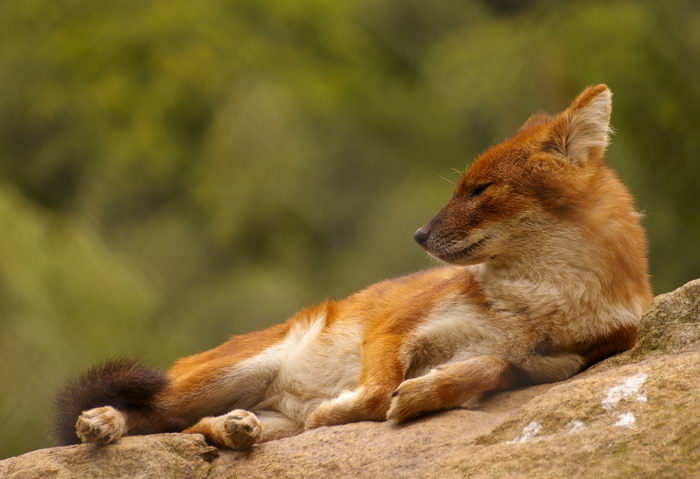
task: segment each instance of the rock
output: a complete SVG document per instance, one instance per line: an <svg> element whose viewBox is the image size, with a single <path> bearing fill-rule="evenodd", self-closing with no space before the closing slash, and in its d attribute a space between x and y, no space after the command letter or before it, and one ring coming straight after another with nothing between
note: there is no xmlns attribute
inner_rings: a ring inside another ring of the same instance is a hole
<svg viewBox="0 0 700 479"><path fill-rule="evenodd" d="M651 309L645 316L641 326L637 345L630 351L629 356L632 361L638 361L643 358L665 354L697 350L700 348L700 279L688 283L672 292L656 297Z"/></svg>
<svg viewBox="0 0 700 479"><path fill-rule="evenodd" d="M127 438L107 447L99 447L92 445L78 445L38 450L0 462L0 478L62 479L77 478L147 478L152 479L205 478L209 477L213 461L218 454L218 449L208 445L201 435L169 434Z"/></svg>
<svg viewBox="0 0 700 479"><path fill-rule="evenodd" d="M440 470L424 477L449 477L518 478L522 477L551 478L572 477L621 478L641 477L668 478L700 477L700 368L700 351L645 361L562 383L533 399L492 431L479 437L469 448L456 452L440 466Z"/></svg>
<svg viewBox="0 0 700 479"><path fill-rule="evenodd" d="M700 279L655 299L653 307L644 317L637 346L627 353L611 358L566 381L496 394L469 409L454 410L428 416L401 426L366 422L313 430L298 436L259 445L246 452L219 451L207 445L200 435L168 434L123 438L119 443L102 448L86 445L46 449L0 461L0 477L5 478L166 478L373 477L551 478L572 477L619 478L700 478Z"/></svg>
<svg viewBox="0 0 700 479"><path fill-rule="evenodd" d="M669 293L663 294L656 297L649 311L644 315L639 331L638 341L633 349L596 365L588 371L598 371L625 364L635 363L649 357L656 357L661 355L700 350L700 279L687 283L683 286Z"/></svg>

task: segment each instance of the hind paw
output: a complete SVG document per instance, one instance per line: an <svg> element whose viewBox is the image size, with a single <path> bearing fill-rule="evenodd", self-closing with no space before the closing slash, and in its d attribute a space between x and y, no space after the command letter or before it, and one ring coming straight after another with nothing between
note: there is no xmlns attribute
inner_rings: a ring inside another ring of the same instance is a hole
<svg viewBox="0 0 700 479"><path fill-rule="evenodd" d="M226 414L215 417L208 417L202 418L199 422L183 431L185 433L196 433L203 434L208 442L219 447L233 449L242 449L247 448L259 441L262 434L262 425L256 416L251 412L240 409L236 409Z"/></svg>
<svg viewBox="0 0 700 479"><path fill-rule="evenodd" d="M209 442L220 447L232 449L242 449L250 447L259 440L262 434L262 426L256 415L246 410L238 409L221 416L204 418L190 428L184 431L187 433L200 433L204 435Z"/></svg>
<svg viewBox="0 0 700 479"><path fill-rule="evenodd" d="M105 406L84 411L78 418L75 425L76 436L84 443L96 443L101 445L105 445L117 441L126 431L126 418L122 413L110 406Z"/></svg>
<svg viewBox="0 0 700 479"><path fill-rule="evenodd" d="M248 411L239 409L231 412L223 416L223 427L225 431L226 442L229 447L237 449L250 447L260 438L262 431L262 425L254 414Z"/></svg>

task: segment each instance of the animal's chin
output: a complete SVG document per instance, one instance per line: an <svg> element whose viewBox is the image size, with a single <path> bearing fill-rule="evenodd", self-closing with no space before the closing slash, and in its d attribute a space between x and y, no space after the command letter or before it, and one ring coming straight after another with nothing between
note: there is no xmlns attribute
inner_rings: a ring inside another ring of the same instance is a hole
<svg viewBox="0 0 700 479"><path fill-rule="evenodd" d="M479 254L479 251L489 237L488 236L471 244L465 248L452 252L442 252L436 253L430 252L437 258L451 264L464 265L475 264L483 262L485 258Z"/></svg>

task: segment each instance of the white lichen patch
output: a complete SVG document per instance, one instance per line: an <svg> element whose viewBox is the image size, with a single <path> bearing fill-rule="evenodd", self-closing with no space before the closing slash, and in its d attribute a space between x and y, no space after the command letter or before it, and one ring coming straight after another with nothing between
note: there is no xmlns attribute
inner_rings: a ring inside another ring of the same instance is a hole
<svg viewBox="0 0 700 479"><path fill-rule="evenodd" d="M523 429L519 436L512 440L507 442L507 443L511 444L522 443L526 442L535 437L541 428L541 424L536 421L533 421L526 425Z"/></svg>
<svg viewBox="0 0 700 479"><path fill-rule="evenodd" d="M568 423L569 430L567 431L570 433L574 433L580 430L584 427L584 423L581 421L577 420L573 420Z"/></svg>
<svg viewBox="0 0 700 479"><path fill-rule="evenodd" d="M647 373L641 373L627 378L619 384L608 389L605 397L601 402L601 406L606 410L612 410L623 399L634 397L637 402L646 402L647 398L645 394L639 392L648 377Z"/></svg>
<svg viewBox="0 0 700 479"><path fill-rule="evenodd" d="M618 415L618 421L613 425L620 427L632 427L636 421L635 415L631 412L626 412Z"/></svg>

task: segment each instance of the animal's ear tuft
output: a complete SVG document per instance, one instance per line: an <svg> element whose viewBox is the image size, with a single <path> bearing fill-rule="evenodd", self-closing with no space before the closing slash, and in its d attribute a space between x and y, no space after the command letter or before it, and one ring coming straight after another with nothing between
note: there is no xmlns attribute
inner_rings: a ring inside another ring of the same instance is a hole
<svg viewBox="0 0 700 479"><path fill-rule="evenodd" d="M609 143L609 136L612 131L609 126L612 104L612 93L606 85L601 84L586 88L582 93L578 95L567 109L559 115L552 129L551 137L548 145L556 151L575 163L583 162L592 157L599 157L603 154Z"/></svg>

